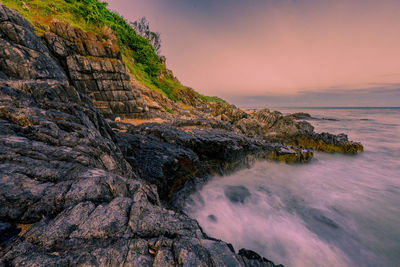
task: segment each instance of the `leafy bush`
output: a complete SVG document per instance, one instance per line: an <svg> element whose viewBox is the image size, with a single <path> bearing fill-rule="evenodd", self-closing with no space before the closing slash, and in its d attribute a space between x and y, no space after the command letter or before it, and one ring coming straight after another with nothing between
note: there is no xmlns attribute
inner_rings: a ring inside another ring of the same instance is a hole
<svg viewBox="0 0 400 267"><path fill-rule="evenodd" d="M159 55L161 47L161 42L160 33L151 31L149 23L146 17L142 17L142 18L130 24L136 31L136 33L148 39L154 48L156 53Z"/></svg>
<svg viewBox="0 0 400 267"><path fill-rule="evenodd" d="M136 62L142 64L145 70L151 77L155 77L159 76L162 68L162 64L151 43L148 39L136 33L136 32L127 22L123 17L118 14L107 9L107 3L96 0L64 0L71 5L71 12L78 16L85 18L86 22L97 25L105 25L111 28L117 37L121 44L126 46L134 51L133 56Z"/></svg>

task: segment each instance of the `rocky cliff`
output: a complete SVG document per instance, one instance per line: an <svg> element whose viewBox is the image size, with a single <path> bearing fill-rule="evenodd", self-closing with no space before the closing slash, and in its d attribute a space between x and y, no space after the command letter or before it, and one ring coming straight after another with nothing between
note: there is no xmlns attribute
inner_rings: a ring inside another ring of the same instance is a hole
<svg viewBox="0 0 400 267"><path fill-rule="evenodd" d="M45 43L34 34L32 26L15 11L0 4L0 203L0 266L232 266L275 266L272 262L250 251L241 250L237 254L229 244L207 237L196 222L180 212L166 209L160 203L156 187L141 179L158 166L148 168L145 148L139 146L134 138L142 138L139 142L157 145L162 151L166 148L176 151L179 157L191 159L196 165L197 156L204 152L179 151L168 141L144 136L139 133L147 129L130 130L129 136L116 135L86 93L93 94L104 89L97 86L107 80L114 84L125 81L124 69L117 60L104 59L100 51L93 59L64 39L58 30L48 36ZM83 78L98 85L88 88L78 82ZM111 99L108 108L115 111ZM124 78L111 78L115 73ZM96 71L87 76L89 68ZM121 153L120 144L125 150ZM56 23L55 28L61 25Z"/></svg>

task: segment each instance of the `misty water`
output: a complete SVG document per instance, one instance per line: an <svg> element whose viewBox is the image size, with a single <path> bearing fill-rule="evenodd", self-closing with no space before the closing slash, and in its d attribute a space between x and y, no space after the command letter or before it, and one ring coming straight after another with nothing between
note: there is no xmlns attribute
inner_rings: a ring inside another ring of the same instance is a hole
<svg viewBox="0 0 400 267"><path fill-rule="evenodd" d="M204 231L210 236L221 239L232 244L237 252L241 248L251 249L273 261L288 266L400 266L400 109L280 109L283 113L300 111L307 112L318 118L327 118L336 120L310 120L317 132L347 133L350 139L362 142L366 151L356 156L348 156L340 154L316 153L314 159L309 164L286 164L268 161L258 162L250 168L239 171L231 175L212 179L188 199L185 210L190 216L198 220Z"/></svg>

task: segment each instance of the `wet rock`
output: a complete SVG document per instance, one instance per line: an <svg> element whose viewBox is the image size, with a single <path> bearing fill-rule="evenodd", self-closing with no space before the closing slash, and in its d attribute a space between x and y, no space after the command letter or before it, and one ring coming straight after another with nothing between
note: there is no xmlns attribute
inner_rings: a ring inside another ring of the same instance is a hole
<svg viewBox="0 0 400 267"><path fill-rule="evenodd" d="M202 242L203 246L207 248L210 252L212 259L213 262L215 266L241 266L239 259L231 252L233 252L233 248L230 244L226 244L218 241L210 240L202 240Z"/></svg>
<svg viewBox="0 0 400 267"><path fill-rule="evenodd" d="M0 248L5 245L6 245L9 240L14 237L20 232L16 227L9 223L5 222L0 222Z"/></svg>
<svg viewBox="0 0 400 267"><path fill-rule="evenodd" d="M231 132L220 129L193 127L189 129L182 127L175 127L176 122L159 124L155 123L147 123L137 126L132 126L127 129L127 133L117 133L119 145L126 158L134 169L138 169L144 179L156 184L160 193L161 200L171 203L177 207L182 207L184 200L189 194L194 192L198 186L206 182L208 178L216 173L222 175L250 165L257 158L273 159L289 162L305 162L310 160L313 154L310 150L291 148L281 144L265 142L261 139L249 138L241 134Z"/></svg>
<svg viewBox="0 0 400 267"><path fill-rule="evenodd" d="M317 214L313 216L313 218L322 223L332 228L337 229L339 228L338 224L337 224L331 219L320 213L321 214Z"/></svg>
<svg viewBox="0 0 400 267"><path fill-rule="evenodd" d="M363 151L363 147L361 143L349 141L347 135L343 134L335 135L328 133L312 133L311 136L301 136L295 139L292 143L297 146L306 147L312 147L319 151L330 152L338 152L348 154L357 154Z"/></svg>
<svg viewBox="0 0 400 267"><path fill-rule="evenodd" d="M298 120L306 119L310 119L311 117L312 116L308 113L300 112L295 113L289 115Z"/></svg>
<svg viewBox="0 0 400 267"><path fill-rule="evenodd" d="M249 190L246 187L242 186L226 186L224 190L224 193L227 198L233 203L238 204L244 204L245 200L251 196L251 194Z"/></svg>
<svg viewBox="0 0 400 267"><path fill-rule="evenodd" d="M309 149L303 149L295 147L280 145L275 145L275 149L273 154L268 155L268 158L277 160L283 162L290 163L309 162L313 157L313 152Z"/></svg>
<svg viewBox="0 0 400 267"><path fill-rule="evenodd" d="M177 260L177 263L182 266L198 266L200 267L213 266L213 262L211 258L210 252L202 245L200 239L190 238L186 238L180 240L173 243L173 250L174 256Z"/></svg>
<svg viewBox="0 0 400 267"><path fill-rule="evenodd" d="M128 216L130 208L133 202L131 198L123 197L117 197L112 200L109 204L105 205L100 204L96 209L92 211L86 220L87 222L79 224L76 230L71 233L70 236L72 238L83 238L87 239L96 238L112 238L126 236L124 237L132 236L132 234L127 233L127 228Z"/></svg>
<svg viewBox="0 0 400 267"><path fill-rule="evenodd" d="M162 142L154 137L139 135L134 135L126 133L117 133L118 143L128 162L137 169L140 175L145 179L151 183L157 185L158 191L161 199L164 200L168 199L174 191L183 186L186 180L196 175L200 166L198 156L191 150L172 145L166 142Z"/></svg>
<svg viewBox="0 0 400 267"><path fill-rule="evenodd" d="M279 264L280 265L276 265L271 261L267 259L262 257L255 252L251 250L244 249L240 249L238 253L246 267L249 266L272 267L283 267L283 265Z"/></svg>
<svg viewBox="0 0 400 267"><path fill-rule="evenodd" d="M217 222L218 220L216 216L212 214L211 214L206 217L212 222Z"/></svg>
<svg viewBox="0 0 400 267"><path fill-rule="evenodd" d="M335 121L339 121L339 119L331 118L327 118L324 117L320 119L322 120Z"/></svg>

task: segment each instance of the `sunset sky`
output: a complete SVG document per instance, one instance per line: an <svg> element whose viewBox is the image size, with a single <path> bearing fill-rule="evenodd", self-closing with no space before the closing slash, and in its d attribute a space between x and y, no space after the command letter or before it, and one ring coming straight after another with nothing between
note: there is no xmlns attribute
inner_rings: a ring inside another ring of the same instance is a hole
<svg viewBox="0 0 400 267"><path fill-rule="evenodd" d="M151 30L160 32L162 40L162 54L167 57L167 65L183 83L206 95L216 95L243 107L256 106L400 106L400 1L395 0L206 0L108 0L110 9L116 11L131 22L145 15L150 22Z"/></svg>

